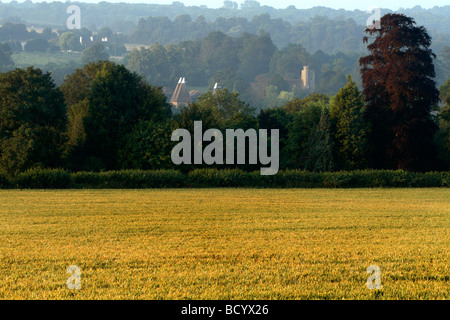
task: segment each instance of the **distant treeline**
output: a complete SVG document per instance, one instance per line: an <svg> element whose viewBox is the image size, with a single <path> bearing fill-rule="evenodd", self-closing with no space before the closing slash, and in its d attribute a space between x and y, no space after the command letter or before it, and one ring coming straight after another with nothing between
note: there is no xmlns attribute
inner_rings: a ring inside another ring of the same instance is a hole
<svg viewBox="0 0 450 320"><path fill-rule="evenodd" d="M334 94L346 83L346 74L353 74L355 79L359 79L358 53L340 53L329 55L321 51L311 54L301 45L291 44L280 50L273 43L268 33L261 33L257 35L245 33L238 37L232 37L220 32L212 32L200 40L186 41L166 46L155 44L147 49L133 50L122 62L131 70L143 76L150 83L173 88L180 76L186 77L189 86L212 87L216 82L232 91L238 91L244 99L261 108L269 104L273 107L287 101L275 101L283 90L288 95L303 97L309 94L297 84L297 88L293 90L287 79L300 79L303 66L308 66L315 71L316 77L315 92L326 94Z"/></svg>
<svg viewBox="0 0 450 320"><path fill-rule="evenodd" d="M363 91L359 89L355 80L348 74L342 87L332 96L314 93L302 98L290 96L288 90L278 96L275 89L285 81L282 76L294 72L299 61L311 62L327 55L319 52L312 58L299 46L294 45L278 50L266 32L255 35L247 34L234 38L215 31L201 41L188 41L174 47L155 45L149 50L134 51L126 66L104 60L88 63L65 78L60 86L56 86L51 75L37 68L17 69L0 74L0 173L13 177L29 169L62 168L71 171L106 171L128 169L156 170L161 169L178 169L186 172L212 166L185 164L177 167L171 159L171 151L176 143L171 140L172 132L179 127L193 132L195 121L202 121L203 130L250 129L279 129L279 168L306 170L317 172L349 171L371 169L418 171L444 171L450 169L450 79L438 89L435 82L434 53L430 50L431 38L422 27L415 25L414 20L403 15L386 15L381 18L386 28L366 30L375 40L367 44L369 54L359 59ZM218 71L232 79L233 73L224 67L236 66L236 76L248 81L254 77L251 88L255 95L262 90L268 100L265 108L255 109L231 86L201 95L195 102L175 107L170 105L162 88L153 84L158 73L176 74L168 66L187 67L182 64L193 65L191 71L206 72L209 68L213 77ZM132 70L133 63L163 68L150 73L150 82ZM260 168L256 164L236 165L227 162L226 166L216 163L212 168L239 169L250 172ZM6 44L0 44L0 62L12 54ZM83 56L103 54L102 47L93 45ZM450 61L450 51L446 48L443 61ZM334 73L342 62L327 67Z"/></svg>
<svg viewBox="0 0 450 320"><path fill-rule="evenodd" d="M378 136L371 136L371 129L379 120L367 118L363 97L351 77L347 77L347 84L332 98L319 94L313 94L303 99L295 99L278 108L271 108L257 112L241 99L238 93L222 89L213 94L208 91L194 103L176 110L169 105L161 89L150 85L122 65L102 61L84 66L65 79L60 87L55 86L50 75L33 68L14 70L0 75L0 172L11 179L29 169L62 168L69 171L106 171L128 169L156 170L161 169L176 169L188 172L199 168L238 169L251 172L259 169L260 165L175 165L171 159L171 151L177 143L171 141L172 132L178 128L184 128L193 133L194 121L202 121L204 130L214 128L223 131L228 128L240 128L245 131L251 128L278 129L280 137L279 150L280 170L296 169L320 172L331 171L374 169L405 169L413 171L448 170L450 166L450 126L449 107L444 108L437 117L426 119L431 127L427 132L435 135L435 141L428 145L426 153L422 149L393 156L389 149L374 148L373 142ZM431 142L421 131L414 139L413 147ZM443 100L449 105L450 79L441 91ZM409 144L398 144L396 148L408 150Z"/></svg>
<svg viewBox="0 0 450 320"><path fill-rule="evenodd" d="M203 38L164 45L156 43L146 49L135 50L129 53L122 62L125 66L143 76L150 84L173 88L180 77L185 77L191 87L212 87L217 82L223 87L240 92L243 99L259 107L281 105L294 97L305 97L308 92L302 90L297 82L296 89L285 79L299 79L304 65L315 71L315 92L333 95L345 84L345 76L350 73L360 86L359 66L357 62L361 52L352 52L328 54L321 50L313 52L301 45L292 43L281 49L274 44L270 33L260 31L258 35L251 33L244 33L238 36L231 36L219 31L212 31ZM115 34L106 26L95 33L85 28L73 31L60 30L60 35L48 28L39 33L27 31L25 25L8 23L0 27L0 41L10 34L20 39L34 38L25 42L24 49L19 41L6 41L3 46L8 45L9 49L0 47L0 71L11 70L14 66L8 57L9 53L18 53L22 51L52 53L63 50L84 51L81 65L74 62L62 64L51 63L38 66L45 71L50 71L56 83L61 84L65 76L73 72L76 67L80 67L88 62L107 59L111 56L126 55L127 51L123 44L123 36ZM439 53L435 62L437 84L442 85L450 76L450 47L445 47ZM99 40L106 36L109 40L105 47ZM92 35L96 38L94 42L89 41ZM362 37L357 41L362 45ZM85 40L80 44L80 37ZM329 30L335 30L330 26Z"/></svg>
<svg viewBox="0 0 450 320"><path fill-rule="evenodd" d="M367 19L370 15L364 9L351 11L342 9L337 10L323 6L309 9L297 9L292 5L284 9L278 9L268 6L264 6L253 0L247 0L238 2L225 0L222 8L214 9L203 6L185 6L182 2L176 1L169 5L134 3L112 3L106 2L90 3L71 1L70 4L78 5L82 11L83 19L82 26L88 27L94 24L98 27L109 26L118 32L129 33L140 18L163 16L173 20L178 16L185 14L189 15L194 19L199 16L204 16L207 21L213 21L220 17L228 18L232 17L243 18L249 20L255 16L268 13L274 19L281 19L294 25L300 21L305 21L316 16L326 16L332 19L352 19L359 25L365 25ZM22 19L33 24L42 25L65 26L67 16L66 11L68 4L64 2L33 2L29 0L22 2L12 1L8 3L0 3L0 19ZM448 25L450 17L450 6L436 7L427 10L418 6L408 9L400 9L395 12L414 17L418 23L426 26L432 34L437 33L448 33ZM387 9L382 9L382 14L392 13L394 11Z"/></svg>
<svg viewBox="0 0 450 320"><path fill-rule="evenodd" d="M361 41L365 27L357 24L352 19L342 20L344 19L334 20L324 16L317 16L305 22L298 22L295 26L280 18L274 19L267 14L262 14L254 17L250 20L236 17L225 18L221 17L212 22L207 22L203 16L198 16L194 21L188 14L178 16L172 21L165 17L149 17L145 19L140 19L135 30L129 35L129 42L134 43L152 44L156 42L161 44L176 43L187 40L193 40L202 38L212 31L219 31L231 36L236 37L246 33L257 34L263 31L271 34L274 44L281 48L291 44L300 44L311 52L321 50L327 53L346 52L361 52L363 48Z"/></svg>
<svg viewBox="0 0 450 320"><path fill-rule="evenodd" d="M129 35L132 42L152 44L156 42L163 44L202 38L212 31L221 31L229 35L236 36L245 32L256 33L262 30L270 33L275 44L281 48L290 43L299 43L312 52L319 50L329 53L335 53L339 51L360 50L360 38L370 14L362 10L349 11L318 7L310 9L297 9L293 6L283 9L277 9L267 6L261 6L257 1L247 0L240 4L232 1L226 1L221 9L211 9L204 6L185 6L178 1L170 5L114 3L101 2L97 4L70 2L81 7L82 26L96 32L97 28L108 26L115 32ZM51 26L56 29L65 28L68 15L66 11L68 4L60 2L34 3L27 1L20 3L13 1L9 3L0 3L0 18L4 22L25 22L40 26ZM450 6L429 9L415 8L398 10L398 12L414 17L417 23L425 26L434 39L434 50L438 51L445 45L450 45L450 33L447 28L450 23ZM382 9L383 15L393 11Z"/></svg>

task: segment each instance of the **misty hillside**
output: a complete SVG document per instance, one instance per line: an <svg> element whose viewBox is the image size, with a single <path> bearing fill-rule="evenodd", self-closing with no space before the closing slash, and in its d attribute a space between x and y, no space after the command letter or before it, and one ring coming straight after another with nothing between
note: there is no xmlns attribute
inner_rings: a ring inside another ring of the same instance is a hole
<svg viewBox="0 0 450 320"><path fill-rule="evenodd" d="M245 32L255 33L262 29L271 34L275 44L282 47L294 41L308 24L313 24L316 18L326 23L318 24L314 28L330 29L334 23L337 27L336 32L354 33L354 29L360 30L370 16L367 12L359 10L352 11L318 7L310 9L297 9L293 6L283 9L277 9L267 6L261 6L257 1L247 0L241 4L226 0L223 7L218 9L212 9L205 6L186 6L179 2L175 2L170 5L114 3L102 2L98 4L92 4L80 2L69 2L77 5L81 8L82 20L82 26L94 31L99 28L107 26L115 32L133 35L135 41L147 43L157 41L162 44L171 43L176 41L197 39L203 37L211 31L221 31L229 35L239 35ZM65 27L68 15L66 11L68 4L63 2L37 3L28 0L22 3L15 1L8 3L0 3L0 22L24 22L34 26L60 28ZM448 27L450 20L450 5L443 7L435 7L431 9L424 9L419 6L398 11L414 18L417 23L426 27L435 40L447 46L450 42L450 34ZM138 36L140 32L150 26L161 34L154 37L146 39ZM165 36L165 27L171 29L175 28L174 32L184 31L182 36ZM386 9L382 9L382 15L393 11ZM318 49L327 49L311 46L311 50ZM309 36L320 35L316 33Z"/></svg>

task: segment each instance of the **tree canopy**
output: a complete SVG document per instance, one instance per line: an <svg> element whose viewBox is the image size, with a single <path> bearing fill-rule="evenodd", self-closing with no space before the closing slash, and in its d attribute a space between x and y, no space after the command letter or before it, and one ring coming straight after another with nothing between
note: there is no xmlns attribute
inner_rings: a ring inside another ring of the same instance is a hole
<svg viewBox="0 0 450 320"><path fill-rule="evenodd" d="M0 73L0 171L9 175L13 175L33 167L54 168L62 165L61 159L65 140L66 112L63 96L60 90L54 84L49 73L44 74L41 70L30 67L26 69L18 69L5 73Z"/></svg>
<svg viewBox="0 0 450 320"><path fill-rule="evenodd" d="M69 157L78 160L71 165L78 168L111 169L118 169L120 165L118 158L120 149L126 144L126 137L140 121L158 121L170 117L170 106L166 103L166 98L160 89L149 85L138 75L127 70L124 66L106 61L100 61L95 63L92 62L65 79L61 89L68 104L69 129Z"/></svg>
<svg viewBox="0 0 450 320"><path fill-rule="evenodd" d="M374 161L373 165L377 168L416 170L425 170L434 164L436 153L433 137L437 131L437 125L432 119L431 114L432 108L439 102L439 92L434 81L435 73L433 62L435 56L430 48L431 38L423 27L416 26L414 19L400 14L387 14L381 18L381 29L375 29L369 28L365 31L374 38L365 37L364 42L368 43L369 55L360 59L362 79L364 89L363 94L367 104L366 111L366 117L371 127L369 138L372 150L371 157Z"/></svg>

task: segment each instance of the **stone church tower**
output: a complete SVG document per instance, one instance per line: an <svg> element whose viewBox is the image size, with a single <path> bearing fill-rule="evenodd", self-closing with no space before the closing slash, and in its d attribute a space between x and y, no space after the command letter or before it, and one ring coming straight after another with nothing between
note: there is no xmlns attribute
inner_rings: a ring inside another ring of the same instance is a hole
<svg viewBox="0 0 450 320"><path fill-rule="evenodd" d="M309 66L304 66L302 71L301 73L301 77L302 87L313 92L315 91L315 71L310 69Z"/></svg>

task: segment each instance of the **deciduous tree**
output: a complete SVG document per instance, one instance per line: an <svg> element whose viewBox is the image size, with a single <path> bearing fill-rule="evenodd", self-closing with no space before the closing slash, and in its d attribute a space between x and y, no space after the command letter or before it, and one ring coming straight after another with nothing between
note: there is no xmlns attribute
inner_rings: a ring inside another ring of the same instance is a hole
<svg viewBox="0 0 450 320"><path fill-rule="evenodd" d="M375 168L403 169L415 171L435 168L436 145L432 142L437 129L437 124L432 120L431 113L432 107L438 103L439 95L434 79L435 75L433 60L435 56L430 48L431 38L423 27L416 26L414 19L401 14L387 14L381 18L381 29L375 29L367 28L366 32L373 37L368 45L369 55L360 59L362 79L364 89L363 94L367 103L366 117L371 127L369 142L371 146L371 157ZM370 38L365 37L363 42L368 43Z"/></svg>
<svg viewBox="0 0 450 320"><path fill-rule="evenodd" d="M348 170L362 169L367 166L366 160L367 146L367 132L368 128L364 118L365 107L363 98L356 84L353 80L351 76L347 76L347 84L331 99L330 106L331 104L330 115L333 123L334 131L335 157L336 164L339 169Z"/></svg>
<svg viewBox="0 0 450 320"><path fill-rule="evenodd" d="M49 168L62 166L61 157L65 140L66 111L62 93L54 84L49 73L44 74L41 70L30 67L25 70L17 69L0 75L0 170L7 174L12 175L33 167Z"/></svg>
<svg viewBox="0 0 450 320"><path fill-rule="evenodd" d="M127 70L124 66L106 61L101 61L96 63L90 63L67 78L61 87L68 104L69 124L69 135L68 158L77 159L77 163L71 166L76 169L117 169L123 167L118 156L118 152L126 143L126 137L140 121L163 121L171 116L170 108L165 96L160 89L149 85L138 75Z"/></svg>
<svg viewBox="0 0 450 320"><path fill-rule="evenodd" d="M333 152L334 147L330 117L328 108L323 108L319 123L313 126L308 142L308 150L307 159L305 165L305 169L318 172L329 171L333 171L335 167Z"/></svg>
<svg viewBox="0 0 450 320"><path fill-rule="evenodd" d="M96 43L91 46L85 49L82 54L81 61L83 65L87 64L90 62L96 62L102 60L107 60L109 59L109 55L106 51L104 46L100 43Z"/></svg>

